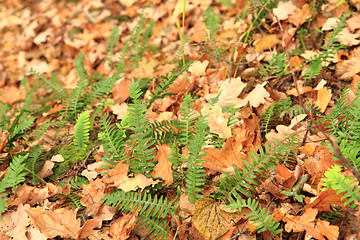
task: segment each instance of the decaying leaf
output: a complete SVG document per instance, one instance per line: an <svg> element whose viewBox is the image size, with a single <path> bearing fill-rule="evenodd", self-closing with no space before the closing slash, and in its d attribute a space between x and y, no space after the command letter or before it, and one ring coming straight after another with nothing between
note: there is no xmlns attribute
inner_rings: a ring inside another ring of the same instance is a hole
<svg viewBox="0 0 360 240"><path fill-rule="evenodd" d="M195 212L193 218L193 222L197 230L203 235L205 239L209 240L216 239L226 233L231 225L235 225L244 215L239 212L228 212L222 209L218 203L212 199L208 198L203 198L205 199L200 199L195 202Z"/></svg>
<svg viewBox="0 0 360 240"><path fill-rule="evenodd" d="M158 162L156 166L154 168L152 173L152 177L157 178L161 178L165 181L165 185L170 185L173 181L172 168L171 170L172 163L168 160L169 156L170 153L171 155L171 147L168 145L160 145L162 146L157 146L158 152L154 160Z"/></svg>

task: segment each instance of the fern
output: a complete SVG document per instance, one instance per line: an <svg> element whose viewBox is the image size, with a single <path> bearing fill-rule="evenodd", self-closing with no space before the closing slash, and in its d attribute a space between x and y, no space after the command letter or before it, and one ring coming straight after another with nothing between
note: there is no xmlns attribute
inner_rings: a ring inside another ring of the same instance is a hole
<svg viewBox="0 0 360 240"><path fill-rule="evenodd" d="M82 148L86 148L87 144L86 144L89 140L89 132L91 129L89 118L90 116L90 112L92 111L85 111L80 114L74 127L74 145L81 149Z"/></svg>
<svg viewBox="0 0 360 240"><path fill-rule="evenodd" d="M213 40L216 32L219 28L219 23L220 25L221 21L220 17L216 14L215 13L212 7L210 7L204 11L205 19L204 21L207 28L209 30L208 35L208 39L209 39Z"/></svg>
<svg viewBox="0 0 360 240"><path fill-rule="evenodd" d="M155 149L153 145L155 140L151 138L151 129L148 118L146 119L147 112L146 105L142 103L139 98L142 93L139 87L139 82L133 80L129 90L133 103L129 104L129 108L127 116L129 125L126 126L133 133L128 141L129 145L133 145L132 149L133 153L131 158L126 160L130 163L131 168L134 172L145 173L151 171L155 165L153 161Z"/></svg>
<svg viewBox="0 0 360 240"><path fill-rule="evenodd" d="M119 211L132 212L140 211L138 213L139 218L137 223L143 226L145 222L149 224L145 227L147 228L149 233L149 237L152 237L156 239L163 239L167 236L169 236L169 226L167 226L167 218L166 220L168 214L175 215L173 210L177 206L173 206L173 202L168 202L167 198L163 198L162 195L158 200L157 195L153 197L145 192L143 195L141 192L124 192L119 190L112 193L106 195L103 200L105 204L119 209Z"/></svg>
<svg viewBox="0 0 360 240"><path fill-rule="evenodd" d="M205 117L199 117L194 126L193 131L193 136L189 145L184 148L189 150L189 157L184 161L187 161L187 167L186 180L185 178L186 183L186 187L185 193L190 195L189 202L195 203L196 200L204 197L199 193L204 190L201 188L205 185L206 181L206 176L205 171L201 163L205 161L200 159L205 156L206 156L203 152L202 146L204 146L209 132L206 124Z"/></svg>
<svg viewBox="0 0 360 240"><path fill-rule="evenodd" d="M282 229L278 229L280 223L278 223L273 219L273 215L269 213L266 209L262 208L256 200L249 198L248 197L247 201L241 198L236 198L236 200L231 199L230 204L226 206L232 210L237 210L241 211L242 207L248 208L251 210L249 214L247 214L247 217L249 217L249 221L254 221L252 224L256 226L257 232L260 233L267 230L271 232L275 235L276 235L282 232Z"/></svg>
<svg viewBox="0 0 360 240"><path fill-rule="evenodd" d="M154 140L155 138L156 143L160 145L163 144L170 144L174 142L174 139L177 139L179 134L177 131L178 127L180 127L180 124L178 120L164 120L160 122L156 121L150 125L151 129L151 136Z"/></svg>
<svg viewBox="0 0 360 240"><path fill-rule="evenodd" d="M30 74L35 75L35 77L43 81L44 82L46 87L51 89L54 93L54 98L56 98L62 100L66 98L69 95L64 88L62 88L56 78L56 74L54 73L52 74L50 79L47 78L43 75L39 73L34 70L32 70L31 69Z"/></svg>
<svg viewBox="0 0 360 240"><path fill-rule="evenodd" d="M341 199L341 200L346 199L345 205L346 205L350 204L352 208L355 208L358 204L354 202L356 200L358 203L360 200L360 193L359 182L357 182L353 183L350 179L352 177L346 177L342 174L341 173L341 166L339 165L333 165L333 167L329 169L325 172L322 185L325 187L321 190L334 189L338 194L342 193L344 194Z"/></svg>
<svg viewBox="0 0 360 240"><path fill-rule="evenodd" d="M219 187L216 192L219 196L220 199L224 199L228 201L232 199L240 199L242 198L241 194L245 196L250 197L256 192L255 186L259 186L264 178L267 178L266 172L275 168L278 161L279 156L289 150L290 146L284 144L280 144L272 143L274 144L270 147L267 143L264 150L260 145L259 150L259 155L254 152L249 154L251 161L250 162L243 158L244 165L241 171L234 165L235 176L231 176L229 173L223 172L225 178L220 180ZM271 152L270 149L274 147L272 146L276 146ZM270 152L274 153L271 156Z"/></svg>
<svg viewBox="0 0 360 240"><path fill-rule="evenodd" d="M105 154L103 158L103 161L111 164L114 165L116 161L120 160L123 154L123 149L124 147L122 143L125 136L125 131L121 128L116 129L115 127L111 127L110 124L110 120L106 114L104 118L100 119L101 132L99 134L99 138L103 143L103 147L105 152L109 153L109 155Z"/></svg>
<svg viewBox="0 0 360 240"><path fill-rule="evenodd" d="M260 73L263 76L269 76L269 75L279 78L283 76L292 73L289 71L285 71L285 69L288 65L288 62L286 58L286 53L284 52L278 55L277 55L273 53L272 60L270 60L261 68Z"/></svg>
<svg viewBox="0 0 360 240"><path fill-rule="evenodd" d="M111 69L113 67L113 63L112 59L114 54L114 48L116 43L119 42L120 35L119 34L119 28L120 27L116 26L112 28L111 31L110 37L107 39L106 44L106 53L108 63Z"/></svg>

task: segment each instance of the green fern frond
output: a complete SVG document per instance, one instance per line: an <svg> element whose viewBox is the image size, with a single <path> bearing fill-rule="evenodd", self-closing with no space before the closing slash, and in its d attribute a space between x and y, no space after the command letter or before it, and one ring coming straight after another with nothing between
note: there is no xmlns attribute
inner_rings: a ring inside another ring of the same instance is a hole
<svg viewBox="0 0 360 240"><path fill-rule="evenodd" d="M248 198L247 201L241 198L236 198L235 197L236 201L233 199L230 200L230 204L226 206L232 210L237 210L241 211L242 207L248 208L252 211L246 216L249 217L249 221L255 221L252 223L258 227L256 227L258 234L267 230L271 232L275 235L276 235L282 232L282 229L278 229L280 223L278 223L273 219L273 215L269 213L266 209L261 207L258 202L254 199Z"/></svg>
<svg viewBox="0 0 360 240"><path fill-rule="evenodd" d="M105 154L103 158L102 157L103 161L111 164L114 165L116 161L120 160L124 153L123 152L124 147L123 140L125 136L125 132L126 131L121 128L115 128L113 125L111 128L110 124L111 122L107 114L101 119L100 120L100 126L102 131L99 134L99 138L103 143L103 147L105 152L109 153L109 155Z"/></svg>
<svg viewBox="0 0 360 240"><path fill-rule="evenodd" d="M186 63L186 64L179 68L178 66L171 70L171 74L167 73L166 75L161 77L163 79L162 80L156 88L156 91L154 91L151 97L152 98L148 100L149 106L153 103L156 99L163 98L168 95L172 95L168 93L167 94L167 90L172 83L176 80L178 76L179 76L184 73L183 72L187 70L188 68L194 61L190 61Z"/></svg>
<svg viewBox="0 0 360 240"><path fill-rule="evenodd" d="M86 148L87 144L86 144L89 140L89 131L91 130L90 121L90 112L92 111L85 111L80 114L74 127L74 145L81 149L82 148Z"/></svg>
<svg viewBox="0 0 360 240"><path fill-rule="evenodd" d="M105 53L107 57L107 61L111 69L113 67L113 63L112 59L114 54L114 50L115 44L119 42L120 35L119 32L119 28L120 27L116 26L112 28L111 31L110 37L107 39L106 44L106 53Z"/></svg>
<svg viewBox="0 0 360 240"><path fill-rule="evenodd" d="M149 121L146 114L147 110L146 105L142 103L139 98L142 94L139 83L140 82L132 80L132 84L129 89L130 97L134 103L129 104L129 107L127 116L129 125L127 125L128 129L133 132L130 138L127 142L131 145L133 145L132 149L133 153L130 159L126 159L130 163L130 167L133 172L148 173L154 168L155 164L152 160L154 159L155 155L154 139L151 138L151 129Z"/></svg>
<svg viewBox="0 0 360 240"><path fill-rule="evenodd" d="M175 211L171 210L176 208L176 206L173 206L173 202L168 202L167 199L162 196L157 200L157 194L153 197L145 192L143 195L141 192L124 192L119 190L112 193L108 194L104 197L103 202L107 205L117 208L121 211L130 212L130 211L134 212L139 211L138 216L140 217L138 221L142 225L146 223L149 225L145 228L149 228L149 234L156 239L163 239L169 235L169 231L170 227L167 224L166 218L169 213L173 215Z"/></svg>
<svg viewBox="0 0 360 240"><path fill-rule="evenodd" d="M174 142L174 139L177 139L178 135L177 129L181 126L178 120L164 120L160 122L156 121L150 124L151 130L151 135L152 139L155 139L156 143L160 144L158 145L165 144L170 144Z"/></svg>
<svg viewBox="0 0 360 240"><path fill-rule="evenodd" d="M30 172L34 173L37 171L36 167L36 163L39 161L43 154L40 150L40 145L37 145L33 147L32 150L29 155L27 163L27 168L28 168ZM34 181L35 177L35 176L32 176Z"/></svg>
<svg viewBox="0 0 360 240"><path fill-rule="evenodd" d="M184 148L189 150L189 155L187 159L183 159L187 162L186 184L186 188L185 193L189 195L189 202L195 203L196 199L204 198L199 192L203 191L203 187L206 183L206 177L205 170L201 163L205 161L200 158L206 157L202 148L206 143L207 137L210 133L207 126L206 122L205 117L199 117L195 123L193 130L193 136L189 145Z"/></svg>
<svg viewBox="0 0 360 240"><path fill-rule="evenodd" d="M28 110L22 110L19 115L17 115L11 126L9 130L9 137L8 135L9 142L11 142L18 138L21 135L27 130L31 127L35 120L36 119L28 116L29 112Z"/></svg>
<svg viewBox="0 0 360 240"><path fill-rule="evenodd" d="M12 161L9 166L8 174L0 181L0 195L2 200L0 202L0 216L5 211L7 207L6 208L7 199L2 197L5 197L5 194L1 194L1 193L5 191L6 188L10 188L15 189L17 185L24 181L25 181L25 177L27 173L25 163L29 155L28 153L25 155L18 155L13 157Z"/></svg>
<svg viewBox="0 0 360 240"><path fill-rule="evenodd" d="M273 146L278 146L272 151L270 151L270 146L267 144L265 144L265 151L260 145L259 150L259 154L253 152L249 154L251 161L250 163L245 159L243 159L244 165L241 171L234 165L235 176L231 176L229 173L223 172L225 178L220 180L219 188L216 190L219 194L221 199L226 199L229 201L231 198L238 199L242 198L241 193L245 196L250 197L257 191L254 186L258 186L262 183L261 179L267 178L266 172L275 168L278 161L278 156L284 153L289 148L286 146L280 146L285 144L274 145L277 143L273 143ZM272 156L268 153L274 152Z"/></svg>
<svg viewBox="0 0 360 240"><path fill-rule="evenodd" d="M341 173L341 166L339 165L334 165L329 169L325 172L322 185L325 187L321 190L334 189L338 193L336 194L344 193L344 194L341 199L341 200L346 199L345 205L346 205L350 204L352 208L354 208L358 205L354 203L355 200L359 202L360 200L360 191L359 182L356 181L354 184L350 179L352 177L346 177L342 174Z"/></svg>
<svg viewBox="0 0 360 240"><path fill-rule="evenodd" d="M220 26L221 20L218 14L215 14L214 9L211 7L210 7L204 11L205 18L204 22L206 26L209 31L208 35L208 39L209 39L213 40L217 30L218 30Z"/></svg>
<svg viewBox="0 0 360 240"><path fill-rule="evenodd" d="M68 115L70 120L74 119L83 109L84 111L85 105L86 103L81 98L85 91L89 86L89 84L87 80L88 76L84 68L84 57L83 53L79 52L78 58L75 62L75 68L79 78L77 82L77 84L76 88L72 90L70 96L67 100L66 106L68 107L67 112Z"/></svg>
<svg viewBox="0 0 360 240"><path fill-rule="evenodd" d="M32 69L30 72L31 75L35 75L36 78L42 80L48 88L49 88L55 93L55 97L60 100L64 99L69 95L66 91L59 83L56 78L56 74L54 72L51 76L50 79L47 78L43 75Z"/></svg>

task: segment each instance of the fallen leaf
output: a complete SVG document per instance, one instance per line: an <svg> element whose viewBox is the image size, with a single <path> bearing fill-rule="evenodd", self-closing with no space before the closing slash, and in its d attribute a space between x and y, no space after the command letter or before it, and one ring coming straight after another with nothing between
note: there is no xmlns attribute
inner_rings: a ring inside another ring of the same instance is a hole
<svg viewBox="0 0 360 240"><path fill-rule="evenodd" d="M259 53L265 50L266 49L271 49L277 45L279 39L277 35L275 34L270 34L272 35L267 35L261 38L256 42L254 46L255 48L255 52L258 53Z"/></svg>
<svg viewBox="0 0 360 240"><path fill-rule="evenodd" d="M131 84L131 80L129 79L123 79L118 83L117 83L113 89L113 93L112 93L114 101L119 104L123 103L130 95L130 92L128 91L129 87Z"/></svg>
<svg viewBox="0 0 360 240"><path fill-rule="evenodd" d="M269 98L270 96L270 95L262 85L258 84L255 88L256 89L252 90L244 100L243 104L246 105L248 102L251 107L257 107L261 104L264 104L265 102L265 98Z"/></svg>
<svg viewBox="0 0 360 240"><path fill-rule="evenodd" d="M82 191L80 195L82 196L80 203L85 206L86 206L86 213L90 216L96 215L98 212L102 204L102 200L105 195L104 192L105 185L102 183L101 179L97 179L95 180L90 180L89 184L85 185L84 183L82 186Z"/></svg>
<svg viewBox="0 0 360 240"><path fill-rule="evenodd" d="M20 204L17 209L16 211L10 211L5 213L1 215L2 219L0 221L0 238L2 239L6 239L5 236L12 237L12 239L27 239L26 235L27 233L27 227L28 227L30 223L27 212L26 211L30 209L30 205L26 204L25 205L21 204Z"/></svg>
<svg viewBox="0 0 360 240"><path fill-rule="evenodd" d="M324 87L317 91L317 99L315 103L315 107L316 106L321 110L319 111L323 113L328 105L331 99L332 94L331 93L331 89L326 89L328 88Z"/></svg>
<svg viewBox="0 0 360 240"><path fill-rule="evenodd" d="M200 61L196 61L190 65L189 69L187 70L190 72L198 76L201 75L205 74L206 67L207 67L209 63L210 62L206 60L202 62Z"/></svg>
<svg viewBox="0 0 360 240"><path fill-rule="evenodd" d="M320 191L320 192L319 196L314 197L310 198L311 197L305 197L305 202L306 204L305 209L308 208L312 208L316 209L320 211L331 211L330 206L333 205L344 207L344 202L346 201L345 198L342 202L341 198L344 194L336 194L336 191L332 189L328 189L324 191Z"/></svg>
<svg viewBox="0 0 360 240"><path fill-rule="evenodd" d="M208 124L211 132L219 135L220 138L229 138L231 135L231 128L227 126L228 119L229 117L227 113L223 113L222 110L221 106L217 103L216 104L212 106L212 105L208 103L203 106L201 111L202 115L206 115L207 117Z"/></svg>
<svg viewBox="0 0 360 240"><path fill-rule="evenodd" d="M131 233L134 228L136 224L137 216L137 214L131 213L127 213L129 214L124 214L120 217L114 220L110 227L110 236L114 239L121 240L125 240L129 238Z"/></svg>
<svg viewBox="0 0 360 240"><path fill-rule="evenodd" d="M133 175L135 176L134 177L130 177L128 178L123 182L118 185L117 188L122 190L126 192L133 191L134 191L140 188L140 189L144 189L146 187L151 185L153 186L158 183L162 181L158 180L155 180L155 181L151 178L149 178L142 174L138 173L137 173Z"/></svg>
<svg viewBox="0 0 360 240"><path fill-rule="evenodd" d="M279 2L277 7L273 9L273 13L276 17L277 15L278 20L284 20L288 19L289 15L292 15L296 9L296 7L291 1L287 1L287 2L282 1L280 2Z"/></svg>
<svg viewBox="0 0 360 240"><path fill-rule="evenodd" d="M238 97L243 90L245 88L246 84L242 82L240 77L236 78L229 78L225 80L225 81L221 83L219 91L220 94L218 103L221 105L230 105L234 104L237 106L241 105L242 107L242 100L238 98ZM206 97L207 100L214 98L219 94L208 94Z"/></svg>
<svg viewBox="0 0 360 240"><path fill-rule="evenodd" d="M49 238L53 238L57 236L64 238L76 238L78 232L80 228L80 219L76 219L76 211L72 210L61 208L54 210L48 209L50 210L45 210L40 207L36 207L26 211L35 227L39 229L41 233L45 235Z"/></svg>
<svg viewBox="0 0 360 240"><path fill-rule="evenodd" d="M286 222L285 226L285 230L288 232L300 232L304 231L306 226L310 227L314 227L315 225L315 219L318 213L318 209L309 208L305 210L305 212L300 216L296 216L288 214L286 214L284 218L283 216L283 221Z"/></svg>
<svg viewBox="0 0 360 240"><path fill-rule="evenodd" d="M171 153L171 149L170 145L160 145L162 146L157 146L158 152L154 159L155 163L156 161L158 162L156 166L154 168L151 174L153 178L162 178L167 186L169 186L173 181L172 168L172 163L168 160L169 156Z"/></svg>
<svg viewBox="0 0 360 240"><path fill-rule="evenodd" d="M195 212L193 218L193 222L196 228L207 240L216 239L224 234L229 230L230 226L235 224L245 215L240 212L228 212L221 208L217 202L212 199L208 198L203 198L205 199L200 199L195 202Z"/></svg>

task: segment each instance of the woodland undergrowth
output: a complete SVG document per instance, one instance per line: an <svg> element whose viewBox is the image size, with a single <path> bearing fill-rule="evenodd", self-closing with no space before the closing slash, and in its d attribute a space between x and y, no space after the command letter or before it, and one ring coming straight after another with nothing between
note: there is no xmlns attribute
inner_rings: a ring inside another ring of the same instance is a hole
<svg viewBox="0 0 360 240"><path fill-rule="evenodd" d="M315 181L320 181L321 192L331 189L341 196L344 206L332 205L321 214L322 219L336 224L336 220L359 209L360 143L360 84L352 102L348 101L349 88L343 90L331 110L326 114L311 101L305 101L298 83L298 77L312 84L337 54L348 47L339 43L338 35L345 27L349 14L343 14L337 25L330 30L317 54L310 58L301 65L302 75L295 71L290 58L301 53L291 52L286 45L282 46L283 51L273 52L272 59L263 63L259 75L263 78L292 78L298 97L283 98L270 104L260 113L258 134L264 139L281 123L290 123L291 119L302 114L309 124L301 132L286 133L283 138L270 142L260 141L245 154L239 152L241 163L235 163L227 169L218 167L221 171L209 170L208 160L211 152L227 150L230 140L213 131L211 111L217 109L220 115L226 115L224 127L230 129L230 136L235 137L235 129L246 123L237 116L244 106L223 104L221 91L206 101L208 111L199 108L199 94L191 90L177 96L179 103L173 119L159 121L150 120L148 113L157 101L176 96L167 90L200 59L207 58L215 64L232 64L227 55L233 54L234 50L216 42L221 20L210 6L203 14L208 31L205 51L197 59L187 59L184 52L191 39L183 33L185 14L182 22L178 19L177 24L181 43L173 59L174 68L158 78L151 91L146 92L153 79L132 77L129 88L128 109L120 121L108 110L115 104L108 99L119 80L123 79L128 68L137 69L147 49L154 27L154 22L143 14L119 50L117 46L120 37L118 27L114 27L107 41L106 54L107 62L112 74L104 76L98 73L89 76L84 64L85 54L80 52L74 64L78 79L76 87L70 92L64 89L58 81L56 73L48 77L33 70L31 75L39 81L27 91L26 100L17 108L1 103L0 124L3 133L7 131L5 151L10 154L3 161L9 161L8 173L0 180L0 212L5 213L11 208L12 194L24 184L35 186L51 183L62 187L69 186L69 191L56 194L51 200L63 199L69 208L75 207L89 219L95 218L87 198L81 191L98 188L96 196L101 196L96 204L111 206L121 215L136 215L136 222L151 239L166 239L178 237L181 226L172 226L172 219L188 224L185 220L192 217L192 223L205 239L215 239L226 233L230 226L240 221L245 228L233 234L238 236L249 230L260 236L282 239L285 220L275 215L273 210L265 205L259 194L265 183L272 179L280 166L295 167L301 149L308 143L305 137L319 133L323 136L322 146L330 149L336 162ZM310 175L304 174L290 187L284 188L277 194L292 203L303 204L308 194L302 190ZM254 15L253 26L261 25L261 18L267 21L266 16L272 14L271 6L258 2L258 8L250 13ZM96 154L100 169L96 178L90 181L80 174L93 159ZM52 109L44 103L55 99L63 105L56 119L47 119L41 122L43 114ZM53 176L42 175L41 168L51 157L58 154L66 160L55 164ZM45 151L39 142L49 129L56 129L56 144L49 150ZM42 107L32 110L37 89L41 86L51 93L46 100L36 99ZM185 197L187 203L195 207L195 211L187 217L180 209ZM21 152L16 152L16 142L22 142L27 148ZM250 29L238 39L246 42L251 35ZM206 216L213 221L210 225L218 225L210 230L204 220ZM242 58L238 64L233 64L240 72ZM28 79L23 79L22 84L26 87ZM282 30L281 22L276 20ZM8 112L14 113L10 118Z"/></svg>

